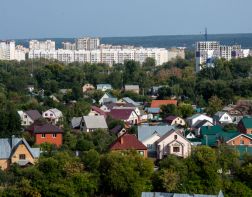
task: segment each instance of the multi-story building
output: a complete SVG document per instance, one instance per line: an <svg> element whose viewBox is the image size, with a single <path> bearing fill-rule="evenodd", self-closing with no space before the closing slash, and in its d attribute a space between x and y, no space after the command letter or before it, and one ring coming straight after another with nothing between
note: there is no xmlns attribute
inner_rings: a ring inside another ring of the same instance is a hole
<svg viewBox="0 0 252 197"><path fill-rule="evenodd" d="M196 72L198 72L205 67L213 67L214 65L214 59L223 58L227 60L231 60L233 58L240 58L247 57L249 54L249 50L243 49L242 50L240 45L226 46L228 45L220 45L220 43L216 41L201 41L196 43Z"/></svg>
<svg viewBox="0 0 252 197"><path fill-rule="evenodd" d="M16 48L15 46L15 42L13 41L0 41L0 60L16 60L18 61L25 60L25 54L27 53L27 49L19 45Z"/></svg>
<svg viewBox="0 0 252 197"><path fill-rule="evenodd" d="M66 42L62 42L62 45L63 49L68 50L76 50L76 43Z"/></svg>
<svg viewBox="0 0 252 197"><path fill-rule="evenodd" d="M98 49L98 48L100 44L100 39L98 38L86 37L82 37L84 38L80 38L76 39L76 49L79 50L93 50Z"/></svg>
<svg viewBox="0 0 252 197"><path fill-rule="evenodd" d="M42 41L34 40L30 40L29 43L29 49L32 50L55 50L55 41L50 40Z"/></svg>

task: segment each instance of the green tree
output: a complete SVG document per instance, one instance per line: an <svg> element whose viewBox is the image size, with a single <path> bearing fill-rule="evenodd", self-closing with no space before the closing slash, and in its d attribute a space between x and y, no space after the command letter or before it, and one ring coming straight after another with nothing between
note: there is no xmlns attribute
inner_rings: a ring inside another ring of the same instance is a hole
<svg viewBox="0 0 252 197"><path fill-rule="evenodd" d="M216 112L221 110L223 106L222 100L220 99L216 96L212 96L209 100L208 102L207 113L211 114L209 115L214 115Z"/></svg>

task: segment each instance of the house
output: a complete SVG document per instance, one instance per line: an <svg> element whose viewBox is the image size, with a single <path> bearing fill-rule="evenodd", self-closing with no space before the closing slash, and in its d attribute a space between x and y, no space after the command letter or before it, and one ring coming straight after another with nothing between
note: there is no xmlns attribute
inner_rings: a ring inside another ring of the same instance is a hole
<svg viewBox="0 0 252 197"><path fill-rule="evenodd" d="M213 118L210 117L206 115L202 114L196 114L192 116L188 118L187 117L187 122L189 126L189 127L193 127L201 121L204 120L210 121L208 122L213 123Z"/></svg>
<svg viewBox="0 0 252 197"><path fill-rule="evenodd" d="M252 135L250 134L245 134L237 132L236 135L234 135L224 142L228 145L233 146L251 146L252 148Z"/></svg>
<svg viewBox="0 0 252 197"><path fill-rule="evenodd" d="M110 146L110 150L113 151L120 151L135 150L141 155L146 158L147 156L147 147L139 141L135 135L131 134L129 134L125 133L125 134L116 139Z"/></svg>
<svg viewBox="0 0 252 197"><path fill-rule="evenodd" d="M71 125L72 129L79 130L80 130L82 117L73 117L71 120Z"/></svg>
<svg viewBox="0 0 252 197"><path fill-rule="evenodd" d="M239 110L238 110L236 105L231 104L227 106L225 106L222 110L223 112L227 112L229 115L234 116L241 116L244 114Z"/></svg>
<svg viewBox="0 0 252 197"><path fill-rule="evenodd" d="M99 101L99 104L102 105L106 103L116 103L117 102L117 98L113 97L111 94L107 93L105 93L101 98Z"/></svg>
<svg viewBox="0 0 252 197"><path fill-rule="evenodd" d="M72 92L72 89L59 89L59 93L60 93L64 95L65 95Z"/></svg>
<svg viewBox="0 0 252 197"><path fill-rule="evenodd" d="M84 116L81 118L80 125L80 130L86 132L92 132L99 129L103 129L107 130L108 128L106 121L104 116Z"/></svg>
<svg viewBox="0 0 252 197"><path fill-rule="evenodd" d="M114 134L118 137L119 137L126 133L126 129L121 126L122 125L118 125L116 126L112 129L109 131Z"/></svg>
<svg viewBox="0 0 252 197"><path fill-rule="evenodd" d="M174 126L164 125L160 125L152 126L145 124L141 125L139 125L137 130L138 132L138 139L147 147L148 151L148 156L152 157L156 157L156 141L159 139L169 131L176 128Z"/></svg>
<svg viewBox="0 0 252 197"><path fill-rule="evenodd" d="M55 124L57 124L61 119L62 121L63 116L62 112L59 110L55 108L53 108L48 110L44 112L43 111L42 117L43 115L43 118L47 119L50 123Z"/></svg>
<svg viewBox="0 0 252 197"><path fill-rule="evenodd" d="M1 138L0 141L0 169L3 170L8 170L13 163L17 164L20 166L26 166L30 164L34 164L36 162L40 155L40 149L38 148L31 148L30 146L24 138L17 138L14 136L10 137L12 138Z"/></svg>
<svg viewBox="0 0 252 197"><path fill-rule="evenodd" d="M154 86L150 88L148 92L149 92L149 94L153 96L157 96L158 94L159 89L165 86Z"/></svg>
<svg viewBox="0 0 252 197"><path fill-rule="evenodd" d="M151 103L151 108L161 108L162 105L167 105L172 104L173 105L177 105L177 100L153 100Z"/></svg>
<svg viewBox="0 0 252 197"><path fill-rule="evenodd" d="M213 117L213 121L216 122L220 123L221 124L229 124L233 123L232 117L226 112L218 111Z"/></svg>
<svg viewBox="0 0 252 197"><path fill-rule="evenodd" d="M18 111L19 117L20 115L21 125L24 126L29 126L35 122L37 120L43 117L41 115L37 110L29 110L27 111Z"/></svg>
<svg viewBox="0 0 252 197"><path fill-rule="evenodd" d="M139 94L140 90L139 92L139 85L125 85L124 91L129 91L133 92L137 94Z"/></svg>
<svg viewBox="0 0 252 197"><path fill-rule="evenodd" d="M140 105L140 104L134 101L130 98L129 97L125 97L121 99L117 102L122 103L126 103L131 104L136 107L139 107Z"/></svg>
<svg viewBox="0 0 252 197"><path fill-rule="evenodd" d="M104 92L108 90L112 90L112 86L109 84L97 84L97 90L100 90Z"/></svg>
<svg viewBox="0 0 252 197"><path fill-rule="evenodd" d="M34 85L28 85L26 89L31 93L33 92L35 88L34 89Z"/></svg>
<svg viewBox="0 0 252 197"><path fill-rule="evenodd" d="M191 142L182 135L180 130L171 130L169 131L159 139L158 139L156 143L157 149L157 159L162 159L167 156L171 155L175 155L179 157L185 158L189 156L191 153L191 149L192 147Z"/></svg>
<svg viewBox="0 0 252 197"><path fill-rule="evenodd" d="M108 117L109 116L114 119L117 120L121 120L127 123L132 124L138 124L139 122L139 118L134 109L126 109L122 108L120 109L113 109L108 113Z"/></svg>
<svg viewBox="0 0 252 197"><path fill-rule="evenodd" d="M207 120L200 120L202 121L197 121L197 122L192 129L197 136L201 135L200 134L200 131L201 127L206 126L210 127L213 126L213 123L212 123Z"/></svg>
<svg viewBox="0 0 252 197"><path fill-rule="evenodd" d="M60 101L56 96L52 95L50 95L49 98L53 100L55 102L59 103Z"/></svg>
<svg viewBox="0 0 252 197"><path fill-rule="evenodd" d="M165 118L165 122L166 122L171 125L175 125L184 126L186 125L185 120L177 116L167 116L169 117Z"/></svg>
<svg viewBox="0 0 252 197"><path fill-rule="evenodd" d="M153 192L142 192L141 197L224 197L224 195L221 190L217 195L213 195L201 194L187 194L173 193L169 193Z"/></svg>
<svg viewBox="0 0 252 197"><path fill-rule="evenodd" d="M163 120L162 119L159 114L160 112L160 108L146 108L147 113L148 115L148 119L159 121Z"/></svg>
<svg viewBox="0 0 252 197"><path fill-rule="evenodd" d="M89 84L84 84L82 87L83 94L84 93L95 89L95 87L91 84L87 83Z"/></svg>
<svg viewBox="0 0 252 197"><path fill-rule="evenodd" d="M104 116L106 119L107 115L106 112L105 112L98 107L94 106L91 106L91 109L88 115L89 116Z"/></svg>
<svg viewBox="0 0 252 197"><path fill-rule="evenodd" d="M241 119L237 126L239 131L242 133L248 134L252 134L252 117L245 117Z"/></svg>
<svg viewBox="0 0 252 197"><path fill-rule="evenodd" d="M45 124L34 124L27 128L27 132L28 130L35 138L35 143L39 145L39 144L46 143L54 144L55 146L59 147L62 145L63 141L63 130L55 125L49 124L51 123L47 123Z"/></svg>

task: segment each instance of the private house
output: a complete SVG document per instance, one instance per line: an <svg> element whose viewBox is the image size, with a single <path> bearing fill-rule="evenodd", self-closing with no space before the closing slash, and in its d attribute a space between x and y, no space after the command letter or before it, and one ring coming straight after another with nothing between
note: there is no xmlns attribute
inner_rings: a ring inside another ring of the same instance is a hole
<svg viewBox="0 0 252 197"><path fill-rule="evenodd" d="M191 142L184 137L179 130L172 130L170 131L169 131L159 139L158 139L156 143L157 149L157 159L162 159L170 155L175 155L179 157L185 158L189 156L191 153L191 146L192 148Z"/></svg>
<svg viewBox="0 0 252 197"><path fill-rule="evenodd" d="M250 117L245 117L241 119L237 126L239 131L242 133L248 134L252 134L252 118Z"/></svg>
<svg viewBox="0 0 252 197"><path fill-rule="evenodd" d="M94 106L91 106L91 109L88 115L89 116L104 116L106 119L107 115L106 112L105 112L98 107Z"/></svg>
<svg viewBox="0 0 252 197"><path fill-rule="evenodd" d="M124 128L120 125L115 126L112 130L111 128L110 132L114 134L118 137L119 137L126 133L127 132L125 128Z"/></svg>
<svg viewBox="0 0 252 197"><path fill-rule="evenodd" d="M141 197L224 197L224 195L221 190L217 195L213 195L201 194L193 194L189 193L191 194L185 193L187 194L173 193L169 193L153 192L142 192Z"/></svg>
<svg viewBox="0 0 252 197"><path fill-rule="evenodd" d="M196 135L199 136L200 135L200 131L201 127L206 126L210 127L213 126L213 123L212 123L207 120L201 120L203 121L199 121L194 125L195 126L190 129L193 130Z"/></svg>
<svg viewBox="0 0 252 197"><path fill-rule="evenodd" d="M84 116L81 118L80 125L80 130L86 132L91 132L95 131L99 129L102 129L107 130L108 128L106 121L104 116Z"/></svg>
<svg viewBox="0 0 252 197"><path fill-rule="evenodd" d="M40 149L38 148L31 148L30 146L24 138L17 138L14 136L10 137L12 138L4 138L0 139L0 169L3 170L8 170L12 164L16 163L20 166L25 166L34 164L36 162L40 155Z"/></svg>
<svg viewBox="0 0 252 197"><path fill-rule="evenodd" d="M80 130L82 117L73 117L71 120L71 125L72 129L77 131Z"/></svg>
<svg viewBox="0 0 252 197"><path fill-rule="evenodd" d="M136 107L139 107L141 105L130 98L129 97L125 97L121 99L117 102L120 103L126 103L124 104L128 103L126 104L131 104Z"/></svg>
<svg viewBox="0 0 252 197"><path fill-rule="evenodd" d="M140 91L139 86L140 85L125 85L124 90L124 91L128 91L135 92L133 93L139 94Z"/></svg>
<svg viewBox="0 0 252 197"><path fill-rule="evenodd" d="M110 150L113 151L122 151L135 150L141 155L146 158L147 156L147 147L139 141L135 135L131 134L129 134L125 133L125 134L116 139L110 146Z"/></svg>
<svg viewBox="0 0 252 197"><path fill-rule="evenodd" d="M19 117L20 115L21 125L25 127L27 126L30 126L32 124L37 120L43 117L41 115L37 110L29 110L27 111L18 111Z"/></svg>
<svg viewBox="0 0 252 197"><path fill-rule="evenodd" d="M213 124L213 118L210 117L206 115L202 114L196 114L192 116L188 118L187 117L187 122L189 126L189 127L193 127L199 123L201 121L206 120Z"/></svg>
<svg viewBox="0 0 252 197"><path fill-rule="evenodd" d="M39 144L46 143L54 144L55 146L59 147L62 145L63 139L63 130L55 125L54 125L47 123L45 124L34 124L27 128L27 132L28 130L35 138L35 143L39 145Z"/></svg>
<svg viewBox="0 0 252 197"><path fill-rule="evenodd" d="M165 118L165 122L169 124L170 125L172 125L185 126L186 124L185 120L177 116L167 116L169 117Z"/></svg>
<svg viewBox="0 0 252 197"><path fill-rule="evenodd" d="M216 113L215 114L213 117L213 121L217 123L224 124L228 124L233 123L232 117L226 112L222 112L220 111Z"/></svg>
<svg viewBox="0 0 252 197"><path fill-rule="evenodd" d="M55 124L56 124L61 120L63 119L63 115L61 111L55 108L53 108L48 110L44 112L43 111L42 117L43 115L43 118L47 119L50 123Z"/></svg>
<svg viewBox="0 0 252 197"><path fill-rule="evenodd" d="M100 106L101 105L104 105L106 103L116 103L117 102L117 98L113 97L111 94L107 93L105 93L101 98L99 101Z"/></svg>
<svg viewBox="0 0 252 197"><path fill-rule="evenodd" d="M160 114L160 108L146 108L146 110L148 114L149 119L156 120L157 121L161 121L162 119L159 114Z"/></svg>
<svg viewBox="0 0 252 197"><path fill-rule="evenodd" d="M177 100L153 100L151 103L151 108L161 108L162 105L169 105L170 104L178 106L177 105Z"/></svg>
<svg viewBox="0 0 252 197"><path fill-rule="evenodd" d="M112 86L109 84L97 84L97 90L100 90L104 92L108 90L112 90Z"/></svg>
<svg viewBox="0 0 252 197"><path fill-rule="evenodd" d="M237 106L235 105L229 104L231 105L225 106L222 110L223 112L227 112L229 115L234 116L243 116L243 115L241 111L237 109Z"/></svg>
<svg viewBox="0 0 252 197"><path fill-rule="evenodd" d="M89 91L96 89L95 88L93 85L88 83L89 84L85 84L82 86L82 90L84 94L85 93Z"/></svg>
<svg viewBox="0 0 252 197"><path fill-rule="evenodd" d="M148 156L152 157L156 157L156 144L157 140L158 140L169 131L175 129L175 127L174 126L164 125L160 125L152 126L145 124L138 126L138 140L139 140L147 147L148 151Z"/></svg>
<svg viewBox="0 0 252 197"><path fill-rule="evenodd" d="M122 108L120 109L113 109L108 113L108 117L109 116L114 119L117 120L121 120L132 125L133 124L138 124L139 122L139 118L134 109L126 109Z"/></svg>
<svg viewBox="0 0 252 197"><path fill-rule="evenodd" d="M35 89L34 85L28 85L26 89L28 90L28 92L32 93Z"/></svg>
<svg viewBox="0 0 252 197"><path fill-rule="evenodd" d="M245 134L237 132L237 133L238 134L234 135L225 141L226 144L232 146L252 146L252 135L250 134Z"/></svg>

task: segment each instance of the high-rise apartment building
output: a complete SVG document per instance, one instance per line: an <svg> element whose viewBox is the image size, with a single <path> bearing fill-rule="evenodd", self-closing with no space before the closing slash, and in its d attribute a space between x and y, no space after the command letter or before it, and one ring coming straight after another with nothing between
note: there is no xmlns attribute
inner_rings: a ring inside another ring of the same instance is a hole
<svg viewBox="0 0 252 197"><path fill-rule="evenodd" d="M13 41L0 41L0 60L16 60L18 61L25 60L25 52L26 54L25 48L20 48L19 46L15 47L15 42Z"/></svg>
<svg viewBox="0 0 252 197"><path fill-rule="evenodd" d="M98 49L98 48L100 44L100 40L99 38L87 37L82 37L84 38L80 38L76 39L76 49L79 50L93 50Z"/></svg>
<svg viewBox="0 0 252 197"><path fill-rule="evenodd" d="M76 43L66 42L62 42L62 46L64 50L76 50Z"/></svg>
<svg viewBox="0 0 252 197"><path fill-rule="evenodd" d="M55 41L50 40L42 41L36 40L32 40L30 41L29 42L29 49L32 50L55 50L56 46L55 48Z"/></svg>

